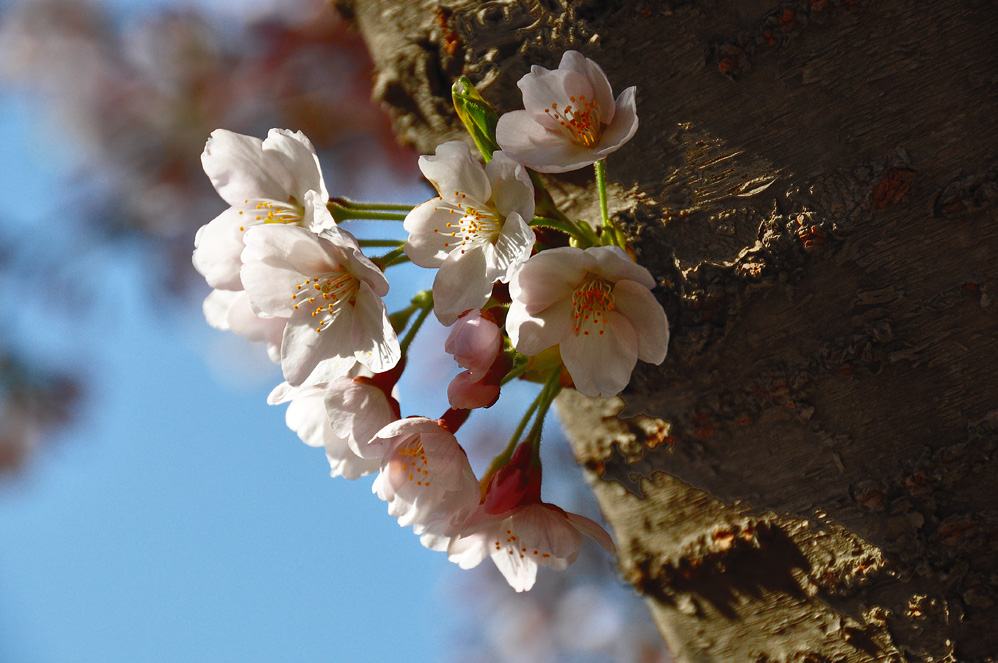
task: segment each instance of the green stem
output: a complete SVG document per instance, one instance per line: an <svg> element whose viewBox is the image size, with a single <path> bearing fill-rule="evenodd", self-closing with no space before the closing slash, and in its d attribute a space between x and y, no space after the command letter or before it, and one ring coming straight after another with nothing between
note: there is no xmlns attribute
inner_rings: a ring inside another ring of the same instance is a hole
<svg viewBox="0 0 998 663"><path fill-rule="evenodd" d="M395 211L402 211L407 212L414 208L412 205L400 204L376 203L364 203L350 200L343 198L337 198L329 201L328 205L335 205L342 208L350 210L372 210Z"/></svg>
<svg viewBox="0 0 998 663"><path fill-rule="evenodd" d="M561 391L561 386L559 382L560 377L561 367L558 367L549 377L541 394L543 398L539 399L540 401L534 423L527 435L524 441L530 441L533 446L533 452L534 458L539 460L540 446L540 441L545 417L549 409L555 398Z"/></svg>
<svg viewBox="0 0 998 663"><path fill-rule="evenodd" d="M500 468L508 463L518 444L523 431L537 409L544 394L544 388L541 391L528 408L511 438L509 443L503 452L495 457L484 476L488 477L493 475Z"/></svg>
<svg viewBox="0 0 998 663"><path fill-rule="evenodd" d="M385 271L388 267L406 262L410 259L404 253L404 244L383 255L372 259L373 262L380 267L382 271Z"/></svg>
<svg viewBox="0 0 998 663"><path fill-rule="evenodd" d="M395 221L404 221L407 215L393 212L383 212L356 210L351 210L331 203L328 207L334 219L337 223L349 220L372 220Z"/></svg>
<svg viewBox="0 0 998 663"><path fill-rule="evenodd" d="M433 306L433 302L432 295L428 295L422 305L423 308L419 315L413 323L406 335L400 344L401 356L405 358L409 345L411 344L420 328L428 316L432 312Z"/></svg>
<svg viewBox="0 0 998 663"><path fill-rule="evenodd" d="M405 240L390 240L368 239L361 239L357 241L360 247L397 247L405 245Z"/></svg>
<svg viewBox="0 0 998 663"><path fill-rule="evenodd" d="M529 361L523 360L520 364L515 364L501 381L499 386L504 386L509 382L517 378L528 370L529 366Z"/></svg>
<svg viewBox="0 0 998 663"><path fill-rule="evenodd" d="M605 160L601 159L594 163L596 181L599 197L601 217L603 227L608 229L612 227L609 221L608 212L606 184L606 179Z"/></svg>

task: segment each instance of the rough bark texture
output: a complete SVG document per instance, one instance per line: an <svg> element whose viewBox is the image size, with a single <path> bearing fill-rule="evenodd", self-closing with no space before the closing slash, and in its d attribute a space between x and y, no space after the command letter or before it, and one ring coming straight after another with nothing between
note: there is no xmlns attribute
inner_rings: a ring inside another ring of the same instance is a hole
<svg viewBox="0 0 998 663"><path fill-rule="evenodd" d="M554 67L565 49L577 49L600 62L617 90L637 84L641 126L635 139L608 160L612 212L632 237L638 258L659 279L656 294L669 314L674 338L663 366L640 365L624 397L626 422L615 417L622 405L566 394L560 402L562 417L620 546L623 576L645 594L662 633L680 661L994 661L998 655L998 380L998 228L994 212L998 191L998 8L989 0L932 3L895 0L749 0L610 2L555 0L432 3L360 0L342 5L366 37L378 67L377 96L393 114L400 139L428 153L442 140L461 136L449 102L449 83L464 72L502 112L522 107L515 83L532 63ZM597 217L589 170L549 180L571 215Z"/></svg>

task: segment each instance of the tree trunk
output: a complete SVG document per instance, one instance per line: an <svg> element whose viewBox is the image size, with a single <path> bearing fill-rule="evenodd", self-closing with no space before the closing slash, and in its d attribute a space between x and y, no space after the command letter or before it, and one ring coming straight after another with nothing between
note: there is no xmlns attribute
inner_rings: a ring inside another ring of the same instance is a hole
<svg viewBox="0 0 998 663"><path fill-rule="evenodd" d="M998 7L991 1L745 0L402 2L358 0L340 7L357 21L378 66L377 95L392 113L400 140L426 152L461 133L448 97L452 79L466 73L500 112L523 107L516 83L532 63L555 68L563 50L578 49L604 67L616 92L636 84L641 125L635 138L607 161L612 213L628 232L640 263L652 270L673 329L669 355L661 367L640 364L623 396L626 420L615 417L622 405L565 394L560 403L562 418L620 547L621 573L644 594L663 635L679 661L998 661L998 388L998 225L994 214L998 192ZM598 218L591 170L547 180L570 216Z"/></svg>

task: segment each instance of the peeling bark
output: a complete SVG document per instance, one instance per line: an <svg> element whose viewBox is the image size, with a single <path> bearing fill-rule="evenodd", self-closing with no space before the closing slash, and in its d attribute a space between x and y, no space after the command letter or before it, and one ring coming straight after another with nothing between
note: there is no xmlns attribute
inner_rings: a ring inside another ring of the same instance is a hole
<svg viewBox="0 0 998 663"><path fill-rule="evenodd" d="M608 160L612 212L632 240L640 263L651 269L672 325L671 352L662 366L638 365L622 405L565 394L560 403L563 420L621 547L620 570L646 597L663 635L680 661L998 661L998 379L998 226L994 209L998 193L998 8L992 2L910 3L893 0L571 2L564 0L416 3L360 0L340 4L363 32L378 67L376 94L392 115L400 140L424 151L462 134L449 102L450 81L465 73L501 112L521 107L516 82L532 63L554 67L564 50L575 48L602 64L616 90L637 84L640 127L635 139ZM590 171L548 179L559 201L573 216L598 218Z"/></svg>

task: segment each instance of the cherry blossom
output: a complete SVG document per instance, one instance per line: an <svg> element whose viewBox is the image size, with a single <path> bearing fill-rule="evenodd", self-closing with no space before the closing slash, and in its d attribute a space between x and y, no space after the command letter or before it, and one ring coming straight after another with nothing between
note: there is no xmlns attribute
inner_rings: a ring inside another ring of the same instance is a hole
<svg viewBox="0 0 998 663"><path fill-rule="evenodd" d="M624 251L616 247L594 247L586 249L563 247L545 251L534 256L518 271L510 283L510 293L513 298L506 321L507 332L515 348L524 354L533 355L549 347L560 344L561 357L578 390L585 395L608 397L618 394L627 384L637 360L658 364L665 359L669 338L668 323L664 311L650 291L656 283L647 270L630 260Z"/></svg>
<svg viewBox="0 0 998 663"><path fill-rule="evenodd" d="M604 158L627 142L636 132L638 124L635 100L636 87L628 87L614 101L608 79L598 64L575 51L567 51L563 56L558 69L552 71L536 65L516 83L522 92L525 109L506 113L499 118L496 130L497 141L503 150L528 167L540 172L557 173L579 169Z"/></svg>
<svg viewBox="0 0 998 663"><path fill-rule="evenodd" d="M490 369L500 356L502 348L502 335L499 327L488 312L485 316L480 309L473 309L460 317L453 326L444 346L446 353L453 355L459 366L466 370L455 377L448 387L448 397L451 407L469 409L490 406L499 398L501 375L490 375Z"/></svg>
<svg viewBox="0 0 998 663"><path fill-rule="evenodd" d="M578 557L584 534L589 536L611 554L615 554L615 546L609 534L599 525L586 517L565 511L555 505L543 502L540 497L541 471L533 456L533 447L525 442L517 448L509 462L491 477L482 506L463 523L460 535L449 538L447 549L449 559L466 569L476 566L487 557L491 558L512 588L518 592L527 591L535 584L538 566L547 566L562 571Z"/></svg>
<svg viewBox="0 0 998 663"><path fill-rule="evenodd" d="M342 476L350 480L379 471L381 460L374 458L363 458L354 451L360 444L365 444L384 426L399 418L397 402L393 404L381 389L349 377L343 377L329 383L294 387L285 382L274 389L268 398L268 403L275 405L290 401L286 414L286 424L309 446L324 448L331 468L331 477Z"/></svg>
<svg viewBox="0 0 998 663"><path fill-rule="evenodd" d="M364 256L352 234L334 227L317 235L303 228L284 225L262 225L246 231L241 276L254 311L258 316L287 318L281 345L281 364L285 379L293 386L326 382L344 376L358 361L376 374L394 367L401 355L397 337L389 321L382 297L388 292L388 283L380 269ZM330 215L314 191L305 196L306 214Z"/></svg>
<svg viewBox="0 0 998 663"><path fill-rule="evenodd" d="M280 363L280 347L286 319L277 317L269 318L258 317L253 311L247 293L243 290L238 291L214 289L203 302L203 312L209 325L221 331L232 331L252 341L261 341L266 343L268 356L276 363Z"/></svg>
<svg viewBox="0 0 998 663"><path fill-rule="evenodd" d="M264 223L276 223L300 225L318 232L333 225L332 218L306 215L305 196L310 191L314 191L323 207L329 199L314 148L309 140L300 132L293 133L282 129L272 129L264 140L219 129L211 134L202 154L202 165L218 193L231 207L198 230L195 238L194 265L211 287L229 290L241 290L240 273L243 236L247 228Z"/></svg>
<svg viewBox="0 0 998 663"><path fill-rule="evenodd" d="M450 326L463 311L484 306L496 281L507 282L515 269L529 257L534 243L534 234L528 225L534 215L534 190L527 173L521 165L502 152L496 152L484 169L473 156L467 144L453 140L438 146L434 156L420 156L418 167L441 195L414 208L406 217L403 225L410 234L404 252L417 266L440 269L433 283L434 312L443 325Z"/></svg>
<svg viewBox="0 0 998 663"><path fill-rule="evenodd" d="M446 429L439 420L433 420L423 417L410 417L387 425L366 445L362 445L360 450L365 457L380 458L381 470L373 485L373 491L388 504L389 514L398 519L400 526L413 525L415 534L428 534L432 537L451 534L451 523L463 519L480 501L480 488L465 452L453 434Z"/></svg>

